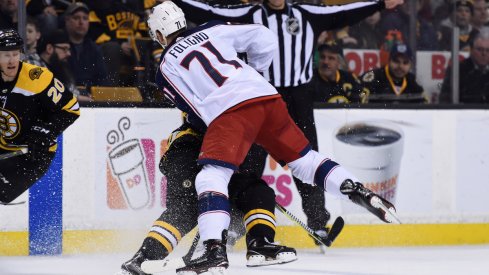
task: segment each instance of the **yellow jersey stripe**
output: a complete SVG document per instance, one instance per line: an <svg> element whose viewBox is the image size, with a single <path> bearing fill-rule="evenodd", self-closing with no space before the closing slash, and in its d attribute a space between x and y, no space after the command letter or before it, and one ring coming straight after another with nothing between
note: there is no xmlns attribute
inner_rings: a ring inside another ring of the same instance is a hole
<svg viewBox="0 0 489 275"><path fill-rule="evenodd" d="M63 110L73 114L80 115L80 111L79 107L78 102L75 96L73 96L73 98L61 109Z"/></svg>
<svg viewBox="0 0 489 275"><path fill-rule="evenodd" d="M276 229L275 225L266 220L261 219L257 219L252 222L246 225L246 230L248 231L254 226L260 224L265 225L273 229L274 230Z"/></svg>
<svg viewBox="0 0 489 275"><path fill-rule="evenodd" d="M18 151L25 147L26 146L11 145L4 141L6 140L2 139L4 138L0 136L0 149L2 149L8 151Z"/></svg>
<svg viewBox="0 0 489 275"><path fill-rule="evenodd" d="M154 225L156 225L164 228L171 232L177 239L177 241L180 241L182 238L181 233L174 227L170 224L162 221L155 221Z"/></svg>
<svg viewBox="0 0 489 275"><path fill-rule="evenodd" d="M155 239L161 243L168 251L168 252L172 252L173 251L173 247L169 241L167 239L160 235L154 232L149 232L148 237L154 238Z"/></svg>
<svg viewBox="0 0 489 275"><path fill-rule="evenodd" d="M89 14L89 22L92 23L100 23L102 22L100 18L98 17L94 11L90 11Z"/></svg>
<svg viewBox="0 0 489 275"><path fill-rule="evenodd" d="M111 37L108 35L104 33L102 34L96 39L95 43L97 44L101 44L107 42L111 40Z"/></svg>
<svg viewBox="0 0 489 275"><path fill-rule="evenodd" d="M277 220L276 219L275 215L271 212L267 210L263 209L254 209L246 213L246 214L243 219L245 220L251 216L251 215L258 214L264 214L270 216L273 220Z"/></svg>

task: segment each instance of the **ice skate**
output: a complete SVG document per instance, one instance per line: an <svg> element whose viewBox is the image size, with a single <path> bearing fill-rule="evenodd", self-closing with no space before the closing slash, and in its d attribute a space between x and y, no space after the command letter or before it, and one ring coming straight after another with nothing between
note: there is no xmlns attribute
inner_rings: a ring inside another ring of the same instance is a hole
<svg viewBox="0 0 489 275"><path fill-rule="evenodd" d="M141 263L147 260L144 256L142 252L143 251L138 251L131 259L122 264L121 269L116 275L149 275L141 270Z"/></svg>
<svg viewBox="0 0 489 275"><path fill-rule="evenodd" d="M395 223L399 224L401 223L396 214L396 210L394 206L389 202L383 198L366 188L360 183L347 179L342 184L340 188L341 192L346 195L355 203L366 208L369 211L378 217L382 220L387 223Z"/></svg>
<svg viewBox="0 0 489 275"><path fill-rule="evenodd" d="M229 265L226 252L226 246L227 232L223 230L223 236L222 240L211 239L203 242L205 250L203 255L195 259L193 259L184 267L177 269L177 274L182 275L196 275L201 273L208 272L207 274L217 275L221 275L226 274L226 270Z"/></svg>
<svg viewBox="0 0 489 275"><path fill-rule="evenodd" d="M325 229L321 229L314 231L319 237L321 237L322 242L317 241L319 240L313 239L315 244L318 246L321 252L322 253L326 253L327 249L327 246L323 243L327 243L328 240L329 228L323 228Z"/></svg>
<svg viewBox="0 0 489 275"><path fill-rule="evenodd" d="M248 243L247 260L248 260L246 265L249 267L264 266L268 265L281 264L291 262L297 260L296 250L287 246L283 246L268 242L266 239L253 239Z"/></svg>

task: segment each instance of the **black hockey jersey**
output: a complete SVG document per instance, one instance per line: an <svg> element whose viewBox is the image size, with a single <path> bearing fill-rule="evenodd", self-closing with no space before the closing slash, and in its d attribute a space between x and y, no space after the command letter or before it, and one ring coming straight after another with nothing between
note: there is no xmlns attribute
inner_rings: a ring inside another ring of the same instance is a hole
<svg viewBox="0 0 489 275"><path fill-rule="evenodd" d="M36 138L31 130L32 126L39 126L50 131L51 135L56 136L60 134L79 117L80 112L78 103L75 96L64 88L63 83L54 77L52 73L46 68L20 62L19 70L15 79L11 82L4 82L0 77L0 152L10 151L19 149L17 146L25 145L29 140ZM56 144L50 147L50 151L56 151Z"/></svg>
<svg viewBox="0 0 489 275"><path fill-rule="evenodd" d="M423 88L416 81L414 74L408 73L402 80L396 81L390 76L388 64L385 67L366 72L360 77L364 86L368 91L369 94L367 98L368 103L427 103L428 101Z"/></svg>
<svg viewBox="0 0 489 275"><path fill-rule="evenodd" d="M117 1L103 0L111 3L109 4L105 4L100 6L92 4L90 6L93 10L90 12L89 17L90 24L88 36L98 44L101 44L110 41L127 41L136 37L141 37L142 35L141 31L147 31L147 23L141 20L141 15L136 11L132 10L127 6Z"/></svg>
<svg viewBox="0 0 489 275"><path fill-rule="evenodd" d="M363 103L366 99L367 94L358 78L353 74L343 70L338 70L336 74L336 81L327 81L320 77L317 71L315 73L311 82L312 87L314 91L314 101L325 103Z"/></svg>

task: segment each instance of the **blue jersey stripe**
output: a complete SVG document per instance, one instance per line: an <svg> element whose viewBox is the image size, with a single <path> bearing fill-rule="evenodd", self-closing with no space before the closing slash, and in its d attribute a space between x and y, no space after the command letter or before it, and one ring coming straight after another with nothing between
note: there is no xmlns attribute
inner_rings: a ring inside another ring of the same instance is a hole
<svg viewBox="0 0 489 275"><path fill-rule="evenodd" d="M227 168L234 170L238 170L238 167L235 165L231 164L231 163L219 160L204 158L197 160L197 163L201 165L215 165Z"/></svg>
<svg viewBox="0 0 489 275"><path fill-rule="evenodd" d="M199 211L199 215L204 214L208 212L214 212L218 211L230 213L230 205L228 199L224 194L213 192L205 192L199 196L198 203Z"/></svg>
<svg viewBox="0 0 489 275"><path fill-rule="evenodd" d="M327 177L332 170L339 165L339 164L329 159L327 159L322 163L320 164L315 173L314 182L316 185L326 190L325 181Z"/></svg>

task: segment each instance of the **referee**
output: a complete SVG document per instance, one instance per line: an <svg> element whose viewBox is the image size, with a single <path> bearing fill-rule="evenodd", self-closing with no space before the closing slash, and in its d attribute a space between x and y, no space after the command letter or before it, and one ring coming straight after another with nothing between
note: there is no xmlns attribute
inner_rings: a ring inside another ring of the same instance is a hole
<svg viewBox="0 0 489 275"><path fill-rule="evenodd" d="M264 72L264 76L271 84L275 86L287 104L289 113L311 143L313 149L318 151L318 144L313 112L313 90L307 85L313 77L312 59L318 34L325 30L331 30L355 24L374 13L385 8L391 9L403 3L403 0L392 0L361 2L338 6L329 6L301 3L290 4L283 0L265 0L263 4L219 5L210 5L194 0L173 0L177 5L182 8L188 20L200 25L212 19L232 22L247 23L255 23L264 25L277 34L279 45L279 51L275 54L272 64L268 70ZM303 209L308 219L308 224L312 229L325 232L325 227L330 215L325 208L324 192L314 192L314 186L304 184L294 177L295 182L302 199Z"/></svg>

